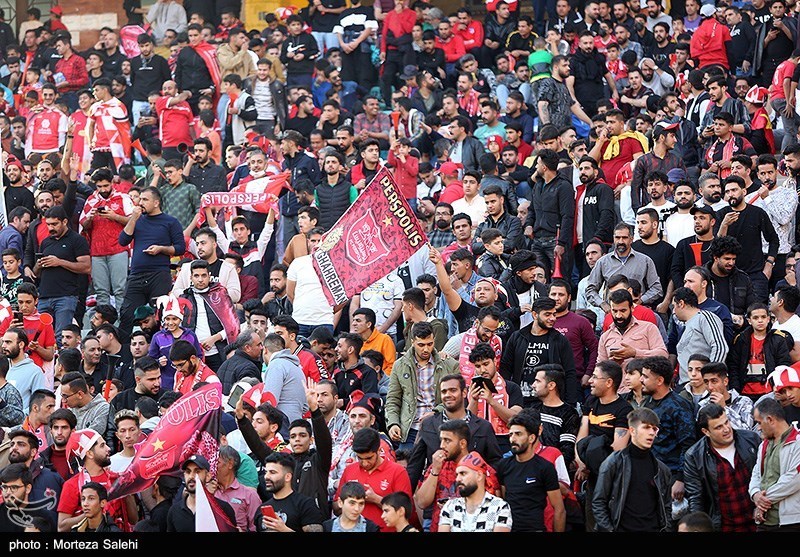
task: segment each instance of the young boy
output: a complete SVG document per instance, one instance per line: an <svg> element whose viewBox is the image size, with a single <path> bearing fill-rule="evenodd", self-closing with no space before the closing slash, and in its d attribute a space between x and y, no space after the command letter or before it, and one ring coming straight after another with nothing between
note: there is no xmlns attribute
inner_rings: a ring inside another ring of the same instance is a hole
<svg viewBox="0 0 800 557"><path fill-rule="evenodd" d="M412 515L413 510L411 498L404 492L395 492L387 495L381 500L382 512L382 518L388 526L395 528L397 532L419 532L419 530L411 525L408 520Z"/></svg>
<svg viewBox="0 0 800 557"><path fill-rule="evenodd" d="M17 299L17 289L24 282L33 283L32 279L22 274L19 269L22 262L21 256L17 250L13 248L8 248L2 251L2 259L4 275L0 281L0 295L6 299L15 310L18 306Z"/></svg>
<svg viewBox="0 0 800 557"><path fill-rule="evenodd" d="M377 532L381 530L374 522L362 516L362 513L366 504L366 489L362 484L356 481L350 481L341 487L339 497L342 507L342 511L340 516L328 520L323 523L323 530L326 532Z"/></svg>
<svg viewBox="0 0 800 557"><path fill-rule="evenodd" d="M417 205L417 186L419 174L419 157L411 155L412 144L408 138L401 138L393 142L388 158L388 163L393 169L393 173L395 180L401 191L403 196L407 199L413 210L416 211Z"/></svg>
<svg viewBox="0 0 800 557"><path fill-rule="evenodd" d="M705 364L710 362L709 358L702 354L692 354L687 365L689 380L679 392L680 396L693 403L696 409L698 408L699 400L707 395L707 390L701 372L702 368Z"/></svg>
<svg viewBox="0 0 800 557"><path fill-rule="evenodd" d="M477 262L478 274L482 276L494 278L499 280L500 276L508 266L504 253L504 239L502 234L497 228L487 228L481 232L480 237L487 251L479 257Z"/></svg>
<svg viewBox="0 0 800 557"><path fill-rule="evenodd" d="M641 407L650 399L643 394L642 371L643 358L633 358L627 363L623 380L630 391L620 396L631 404L634 409Z"/></svg>
<svg viewBox="0 0 800 557"><path fill-rule="evenodd" d="M754 401L772 390L766 378L780 365L792 366L792 361L789 353L797 339L793 339L788 333L770 328L771 323L768 305L758 302L748 307L746 316L749 326L734 338L731 350L727 361L729 372L730 386Z"/></svg>

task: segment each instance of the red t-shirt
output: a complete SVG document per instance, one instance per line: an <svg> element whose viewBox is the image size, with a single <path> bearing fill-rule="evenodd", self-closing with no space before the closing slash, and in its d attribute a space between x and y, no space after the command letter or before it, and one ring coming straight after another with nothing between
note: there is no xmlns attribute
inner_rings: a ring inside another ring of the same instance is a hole
<svg viewBox="0 0 800 557"><path fill-rule="evenodd" d="M397 491L403 491L411 497L413 496L409 477L404 467L394 462L384 459L380 465L369 472L365 471L358 462L348 465L345 469L340 480L340 487L337 491L335 498L339 498L339 489L349 481L357 481L366 487L369 486L380 498ZM380 506L372 503L367 503L363 512L364 517L374 522L380 527L382 532L391 532L395 530L385 524L381 516L383 511Z"/></svg>
<svg viewBox="0 0 800 557"><path fill-rule="evenodd" d="M764 344L766 339L757 340L755 336L751 336L750 352L748 360L748 371L755 373L759 372L763 373L765 368ZM741 394L746 395L764 395L772 390L767 383L753 382L745 382L742 389Z"/></svg>
<svg viewBox="0 0 800 557"><path fill-rule="evenodd" d="M79 482L84 485L87 482L80 482L84 472L80 471L78 473L64 482L58 504L57 511L74 517L82 515L80 496ZM124 499L117 499L107 503L104 512L108 514L114 519L123 518L123 503ZM97 482L109 489L119 475L105 470L100 476L91 476L91 481Z"/></svg>
<svg viewBox="0 0 800 557"><path fill-rule="evenodd" d="M772 100L779 99L785 99L783 83L786 78L791 79L795 69L796 64L790 60L784 60L777 68L774 74L769 90L769 95Z"/></svg>
<svg viewBox="0 0 800 557"><path fill-rule="evenodd" d="M190 131L193 118L191 108L187 102L183 101L168 107L167 104L169 97L162 96L157 99L156 104L156 110L159 120L159 138L162 142L163 147L176 147L182 143L189 145L193 143Z"/></svg>
<svg viewBox="0 0 800 557"><path fill-rule="evenodd" d="M633 161L635 154L643 152L642 146L640 142L634 138L630 137L623 139L620 143L620 148L619 155L610 160L602 160L601 167L606 177L616 177L620 169L625 165ZM606 143L601 150L601 154L605 153L608 144Z"/></svg>
<svg viewBox="0 0 800 557"><path fill-rule="evenodd" d="M56 342L53 325L44 325L41 321L39 312L31 316L24 316L24 329L30 341L36 339L40 346L47 348L55 347ZM39 354L33 350L29 350L28 354L35 364L44 370L46 368L45 363ZM0 323L0 335L4 334L10 326L12 316ZM52 370L54 366L54 361L46 362L48 368Z"/></svg>

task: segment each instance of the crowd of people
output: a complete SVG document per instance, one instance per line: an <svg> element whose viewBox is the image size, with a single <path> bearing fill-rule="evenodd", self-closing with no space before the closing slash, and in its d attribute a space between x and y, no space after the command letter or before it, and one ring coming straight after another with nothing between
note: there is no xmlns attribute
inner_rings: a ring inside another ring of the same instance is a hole
<svg viewBox="0 0 800 557"><path fill-rule="evenodd" d="M102 28L97 44L80 51L55 6L46 22L34 7L16 31L0 17L0 132L3 175L0 301L0 532L193 532L205 493L231 527L240 531L425 532L704 531L800 531L800 291L799 144L797 100L800 10L793 1L535 0L532 6L500 0L446 14L433 3L401 0L320 0L266 14L263 29L245 29L238 1L158 0L148 9L135 0L124 3L129 21L119 29ZM410 258L343 304L329 305L312 252L384 167L426 231L427 243ZM117 499L108 493L146 444L158 451L165 441L152 434L173 404L208 384L219 384L224 400L214 455L193 454L142 492ZM279 182L266 203L230 206L228 192L261 192Z"/></svg>

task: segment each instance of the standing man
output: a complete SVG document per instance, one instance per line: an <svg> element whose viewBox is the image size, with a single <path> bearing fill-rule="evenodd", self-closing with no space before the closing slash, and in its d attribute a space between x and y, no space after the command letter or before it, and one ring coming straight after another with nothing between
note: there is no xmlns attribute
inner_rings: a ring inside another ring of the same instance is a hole
<svg viewBox="0 0 800 557"><path fill-rule="evenodd" d="M533 187L532 198L525 224L525 235L532 239L532 251L543 261L548 261L550 273L554 270L556 259L560 260L561 267L566 271L572 268L571 264L573 240L573 226L575 211L574 191L571 184L558 172L559 154L549 149L542 149L539 153L536 165L536 181Z"/></svg>
<svg viewBox="0 0 800 557"><path fill-rule="evenodd" d="M601 532L650 532L667 531L671 517L669 486L670 474L669 468L659 460L653 450L656 437L659 433L660 421L656 413L647 408L639 408L630 412L627 418L631 442L629 446L610 455L602 464L591 505L596 521L595 530Z"/></svg>
<svg viewBox="0 0 800 557"><path fill-rule="evenodd" d="M557 55L553 57L551 64L551 76L538 82L537 95L537 106L540 118L540 126L546 124L554 124L558 129L572 125L572 115L576 116L586 123L590 123L590 119L586 114L579 103L573 98L565 82L570 76L570 62L568 56Z"/></svg>
<svg viewBox="0 0 800 557"><path fill-rule="evenodd" d="M598 341L591 324L586 318L571 311L570 310L572 299L572 286L568 281L561 279L552 279L549 289L549 297L556 301L556 315L555 329L567 338L572 348L576 369L576 378L582 388L588 385L588 378L596 363L598 355ZM582 396L577 397L582 401Z"/></svg>
<svg viewBox="0 0 800 557"><path fill-rule="evenodd" d="M636 160L649 150L649 145L644 135L634 131L626 131L624 114L619 110L609 110L605 115L605 125L598 130L598 139L594 146L588 154L600 164L609 184L615 188L619 185L618 175L627 165Z"/></svg>
<svg viewBox="0 0 800 557"><path fill-rule="evenodd" d="M169 293L172 285L170 270L170 257L185 253L186 245L181 226L177 219L161 211L161 194L157 188L149 187L140 193L139 205L133 207L130 218L119 236L119 242L123 247L135 242L136 248L133 253L124 299L120 313L120 328L123 335L129 335L132 329L134 310L148 303L152 299Z"/></svg>
<svg viewBox="0 0 800 557"><path fill-rule="evenodd" d="M113 96L111 89L111 81L107 78L101 78L93 83L92 90L97 101L91 106L84 136L89 139L89 148L92 152L91 171L105 166L116 172L122 164L130 164L130 143L131 133L129 116L127 108L120 100Z"/></svg>
<svg viewBox="0 0 800 557"><path fill-rule="evenodd" d="M202 27L197 24L190 24L187 29L188 45L180 49L175 67L174 78L178 90L191 92L188 102L195 116L198 112L198 105L201 94L216 97L220 92L221 73L216 60L216 51L215 47L202 39Z"/></svg>
<svg viewBox="0 0 800 557"><path fill-rule="evenodd" d="M74 52L71 42L72 38L69 32L63 31L56 35L55 44L55 49L60 58L56 63L53 77L62 100L68 107L71 113L78 110L78 99L77 92L87 86L89 81L85 60Z"/></svg>
<svg viewBox="0 0 800 557"><path fill-rule="evenodd" d="M596 50L593 32L585 30L579 34L578 48L570 61L570 75L566 80L568 86L574 90L576 99L590 117L595 115L597 111L596 107L597 101L607 97L604 81L611 90L611 97L619 103L619 97L613 76L606 66L605 57ZM612 174L610 179L614 179Z"/></svg>
<svg viewBox="0 0 800 557"><path fill-rule="evenodd" d="M42 256L38 258L33 270L35 275L40 276L39 302L38 309L53 314L56 338L60 338L62 329L71 323L78 304L81 291L79 275L87 275L91 273L91 259L89 245L85 238L69 228L69 219L63 207L57 206L47 210L45 221L50 235L41 242Z"/></svg>
<svg viewBox="0 0 800 557"><path fill-rule="evenodd" d="M190 131L190 124L193 118L191 108L187 100L192 97L192 91L184 90L179 93L176 82L168 79L160 86L161 94L157 99L155 105L155 111L158 118L159 130L158 138L161 142L164 160L181 159L182 155L178 147L183 144L188 147L192 142Z"/></svg>
<svg viewBox="0 0 800 557"><path fill-rule="evenodd" d="M153 39L150 35L143 33L138 36L137 41L140 54L131 59L131 90L133 118L133 125L137 125L142 115L149 115L150 109L148 98L151 92L160 90L164 82L171 80L171 74L168 63L164 58L154 52L155 47Z"/></svg>
<svg viewBox="0 0 800 557"><path fill-rule="evenodd" d="M215 164L211 157L213 147L211 141L205 137L199 137L194 140L192 151L188 154L186 163L183 168L183 174L187 177L188 181L196 187L200 195L211 192L223 192L228 190L227 181L227 172L221 165Z"/></svg>
<svg viewBox="0 0 800 557"><path fill-rule="evenodd" d="M715 530L723 532L755 532L753 518L754 506L750 500L748 489L759 448L759 435L753 431L742 429L734 429L723 407L710 402L700 410L697 417L697 423L703 437L686 452L684 466L685 490L690 512L703 511L711 517Z"/></svg>
<svg viewBox="0 0 800 557"><path fill-rule="evenodd" d="M553 507L554 518L553 532L564 532L566 525L566 513L556 470L553 464L536 453L536 442L541 432L541 421L537 413L522 412L510 419L508 423L512 456L507 457L499 462L496 467L497 477L501 485L503 496L511 508L514 520L511 531L520 532L545 532L544 512L548 503Z"/></svg>
<svg viewBox="0 0 800 557"><path fill-rule="evenodd" d="M669 123L665 121L655 125L653 129L653 137L654 145L652 150L637 158L633 168L633 176L630 189L631 200L630 204L633 214L637 213L638 209L648 204L651 200L647 186L647 179L655 170L667 174L671 169L678 168L686 170L683 160L673 151L678 142L677 135L680 125L679 123ZM615 176L607 176L607 180L614 180Z"/></svg>
<svg viewBox="0 0 800 557"><path fill-rule="evenodd" d="M792 511L800 501L800 485L797 480L800 463L800 446L797 442L798 431L794 425L787 422L785 410L775 398L764 398L755 405L754 420L760 427L764 441L759 448L757 458L750 481L748 490L751 498L756 506L755 518L758 531L764 532L777 531L797 531L799 519Z"/></svg>
<svg viewBox="0 0 800 557"><path fill-rule="evenodd" d="M730 206L717 212L721 222L717 236L731 235L738 240L742 247L742 252L737 259L737 266L749 275L753 286L753 290L757 301L766 301L769 293L769 280L776 264L779 246L779 238L767 213L763 209L745 201L746 190L743 180L737 176L730 176L724 180L724 194ZM768 244L768 252L762 251L762 235Z"/></svg>

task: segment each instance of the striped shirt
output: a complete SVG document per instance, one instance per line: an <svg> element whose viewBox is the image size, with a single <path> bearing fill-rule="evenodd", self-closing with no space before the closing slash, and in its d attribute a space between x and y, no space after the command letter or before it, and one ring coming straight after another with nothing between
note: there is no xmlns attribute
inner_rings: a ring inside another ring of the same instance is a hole
<svg viewBox="0 0 800 557"><path fill-rule="evenodd" d="M512 515L510 507L504 499L494 496L487 492L483 500L474 513L468 513L465 498L459 497L448 500L442 508L439 522L440 526L445 525L450 526L450 532L492 532L496 526L512 529Z"/></svg>

